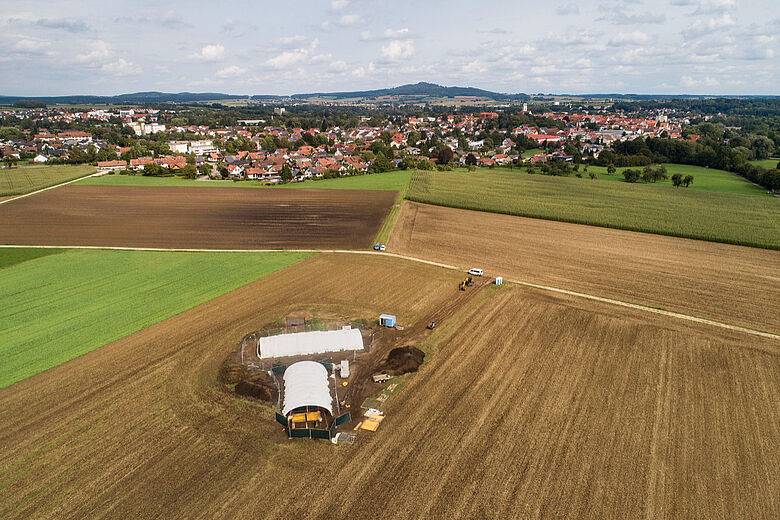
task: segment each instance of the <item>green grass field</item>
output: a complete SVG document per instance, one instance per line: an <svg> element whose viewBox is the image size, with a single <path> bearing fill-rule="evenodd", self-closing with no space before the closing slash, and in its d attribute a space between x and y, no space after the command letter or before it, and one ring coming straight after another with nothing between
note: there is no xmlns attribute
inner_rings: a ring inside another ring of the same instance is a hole
<svg viewBox="0 0 780 520"><path fill-rule="evenodd" d="M674 164L665 164L669 179L648 184L652 186L660 186L673 187L671 180L672 174L694 175L694 181L689 188L677 188L684 191L684 189L737 194L767 196L767 191L751 183L742 177L727 171L690 165ZM626 168L617 168L617 172L613 174L606 174L607 167L589 166L588 170L596 172L598 176L597 180L602 180L626 183L622 173ZM584 179L591 180L587 174L581 170Z"/></svg>
<svg viewBox="0 0 780 520"><path fill-rule="evenodd" d="M671 176L676 173L694 176L694 181L689 188L678 188L682 190L686 189L693 190L749 195L768 196L767 191L751 183L738 175L722 170L687 165L666 163L669 180L646 184L649 186L672 187ZM597 179L590 179L589 174L584 171L584 166L580 166L580 172L582 176L581 180L573 174L569 178L590 182L604 181L626 183L622 173L626 168L618 168L615 174L607 174L607 167L588 166L588 170L597 173ZM512 173L516 175L527 175L527 167L515 168L511 169L507 167L496 167L492 169L481 169L477 171L486 171ZM468 171L464 168L459 168L458 171ZM641 166L633 169L642 170Z"/></svg>
<svg viewBox="0 0 780 520"><path fill-rule="evenodd" d="M54 248L50 249L44 248L2 248L0 251L0 269L2 269L31 260L63 252L63 250Z"/></svg>
<svg viewBox="0 0 780 520"><path fill-rule="evenodd" d="M0 196L7 196L20 195L68 181L94 173L97 169L90 165L53 165L51 166L18 166L11 168L0 168Z"/></svg>
<svg viewBox="0 0 780 520"><path fill-rule="evenodd" d="M119 186L182 186L215 187L268 188L287 189L324 189L401 191L407 187L413 172L407 170L328 179L310 180L298 183L287 184L276 187L267 186L258 181L203 181L173 177L147 177L139 175L105 175L82 180L78 184L86 185Z"/></svg>
<svg viewBox="0 0 780 520"><path fill-rule="evenodd" d="M414 201L453 207L593 225L774 249L780 249L780 202L775 198L712 192L652 185L592 181L588 179L557 177L491 170L471 172L415 172L406 197Z"/></svg>
<svg viewBox="0 0 780 520"><path fill-rule="evenodd" d="M775 169L780 161L780 158L774 158L770 159L766 159L749 161L749 162L754 165L763 167L767 169Z"/></svg>
<svg viewBox="0 0 780 520"><path fill-rule="evenodd" d="M0 265L9 265L0 270L0 329L2 333L0 344L0 389L75 358L306 258L308 253L195 253L89 250L61 250L56 254L35 258L37 251L5 248L0 250Z"/></svg>

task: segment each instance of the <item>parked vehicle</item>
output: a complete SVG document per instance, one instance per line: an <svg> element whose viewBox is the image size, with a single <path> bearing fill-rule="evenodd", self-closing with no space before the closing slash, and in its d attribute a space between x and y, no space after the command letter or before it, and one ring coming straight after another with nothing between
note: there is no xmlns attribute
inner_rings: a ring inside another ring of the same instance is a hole
<svg viewBox="0 0 780 520"><path fill-rule="evenodd" d="M483 270L478 268L471 268L467 273L475 276L482 276L483 274Z"/></svg>
<svg viewBox="0 0 780 520"><path fill-rule="evenodd" d="M380 243L376 243L373 247L374 250L379 251L381 246L381 244Z"/></svg>

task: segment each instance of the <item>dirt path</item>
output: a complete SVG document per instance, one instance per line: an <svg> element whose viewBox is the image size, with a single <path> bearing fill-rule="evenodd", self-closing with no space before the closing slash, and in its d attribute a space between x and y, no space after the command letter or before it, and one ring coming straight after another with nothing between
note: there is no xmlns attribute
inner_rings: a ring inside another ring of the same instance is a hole
<svg viewBox="0 0 780 520"><path fill-rule="evenodd" d="M511 283L600 302L641 311L657 314L672 318L694 322L776 340L780 340L780 335L769 332L758 330L681 313L634 303L628 302L526 281L504 278L505 282ZM249 253L266 252L278 252L280 249L203 249L181 248L144 248L122 247L76 246L47 246L25 245L0 245L0 248L22 248L91 249L154 251L183 252L245 252ZM452 270L465 272L468 268L464 266L457 266L402 254L387 252L378 252L365 250L331 249L284 249L291 252L336 253L392 257ZM488 280L487 275L482 280Z"/></svg>

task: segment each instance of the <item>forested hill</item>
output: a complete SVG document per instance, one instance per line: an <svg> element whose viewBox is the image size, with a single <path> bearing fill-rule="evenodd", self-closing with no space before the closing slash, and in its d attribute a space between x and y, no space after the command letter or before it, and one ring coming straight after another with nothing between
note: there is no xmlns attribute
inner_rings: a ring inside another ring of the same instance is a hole
<svg viewBox="0 0 780 520"><path fill-rule="evenodd" d="M10 105L20 101L33 100L42 102L47 105L62 104L134 104L157 103L186 103L215 100L236 99L243 99L248 96L235 95L220 93L192 93L188 92L170 93L157 92L151 91L116 95L112 96L78 95L45 97L31 96L0 96L0 105Z"/></svg>
<svg viewBox="0 0 780 520"><path fill-rule="evenodd" d="M495 100L530 99L526 94L503 94L472 87L447 87L431 83L420 82L415 84L409 84L391 88L362 91L320 93L294 94L293 98L325 97L334 98L366 98L370 99L387 96L452 97L459 96L471 96Z"/></svg>

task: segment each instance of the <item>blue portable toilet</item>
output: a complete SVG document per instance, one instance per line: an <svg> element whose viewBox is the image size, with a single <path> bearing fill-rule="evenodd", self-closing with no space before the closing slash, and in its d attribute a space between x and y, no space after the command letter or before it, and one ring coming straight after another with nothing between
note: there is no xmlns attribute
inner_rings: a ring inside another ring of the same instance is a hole
<svg viewBox="0 0 780 520"><path fill-rule="evenodd" d="M395 326L396 322L396 316L387 314L381 314L379 319L380 323L380 326L393 327Z"/></svg>

